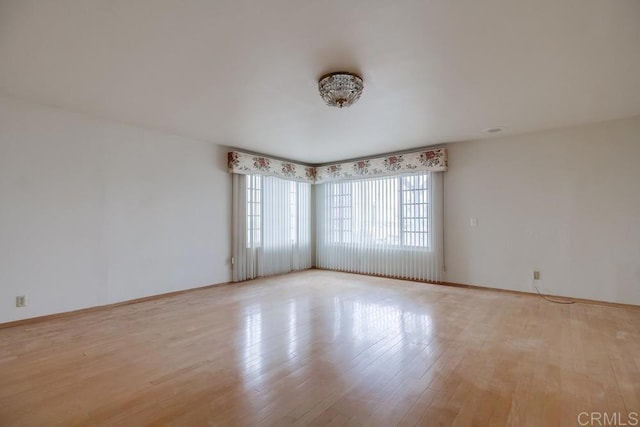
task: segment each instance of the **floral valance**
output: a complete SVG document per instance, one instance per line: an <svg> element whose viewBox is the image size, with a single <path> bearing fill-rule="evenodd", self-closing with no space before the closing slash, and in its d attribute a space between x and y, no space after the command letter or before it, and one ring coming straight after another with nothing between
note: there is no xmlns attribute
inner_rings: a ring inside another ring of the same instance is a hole
<svg viewBox="0 0 640 427"><path fill-rule="evenodd" d="M234 151L228 153L228 167L230 173L274 175L281 178L316 183L338 180L378 176L385 176L422 171L447 171L447 160L446 149L440 148L407 153L390 155L381 157L315 167L283 160L278 160L263 156Z"/></svg>
<svg viewBox="0 0 640 427"><path fill-rule="evenodd" d="M447 162L446 149L440 147L439 149L423 150L409 153L389 155L381 157L316 167L316 183L320 183L329 181L347 179L355 179L365 177L397 175L403 173L409 173L421 171L447 171Z"/></svg>
<svg viewBox="0 0 640 427"><path fill-rule="evenodd" d="M268 157L233 151L228 153L228 168L230 173L247 174L259 174L276 176L285 179L303 181L311 183L315 183L316 171L315 167L282 160L273 159Z"/></svg>

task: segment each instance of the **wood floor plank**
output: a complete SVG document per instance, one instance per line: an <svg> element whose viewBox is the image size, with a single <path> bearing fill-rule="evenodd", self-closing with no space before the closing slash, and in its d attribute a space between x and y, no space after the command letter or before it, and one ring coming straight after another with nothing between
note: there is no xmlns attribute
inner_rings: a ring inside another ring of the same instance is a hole
<svg viewBox="0 0 640 427"><path fill-rule="evenodd" d="M589 304L557 305L532 296L443 286L315 270L192 291L156 299L0 329L0 426L132 425L217 425L260 426L355 425L378 426L406 425L503 426L576 425L580 411L640 412L640 309Z"/></svg>

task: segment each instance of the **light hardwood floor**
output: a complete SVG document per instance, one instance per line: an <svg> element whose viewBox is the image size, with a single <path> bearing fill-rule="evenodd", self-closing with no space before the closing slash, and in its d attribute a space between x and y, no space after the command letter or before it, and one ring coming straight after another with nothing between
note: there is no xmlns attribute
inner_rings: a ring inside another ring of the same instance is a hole
<svg viewBox="0 0 640 427"><path fill-rule="evenodd" d="M577 426L577 415L582 411L640 412L640 310L583 304L556 305L531 296L441 286L315 270L195 291L160 299L0 330L0 426L110 425L382 425L454 425Z"/></svg>

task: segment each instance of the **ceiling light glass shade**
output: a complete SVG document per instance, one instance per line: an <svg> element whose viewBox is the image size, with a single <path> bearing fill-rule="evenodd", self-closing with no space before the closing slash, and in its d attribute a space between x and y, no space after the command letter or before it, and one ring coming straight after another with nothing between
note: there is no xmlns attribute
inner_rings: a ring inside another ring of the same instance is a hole
<svg viewBox="0 0 640 427"><path fill-rule="evenodd" d="M321 77L318 83L319 91L321 96L327 105L341 108L350 106L360 98L363 90L363 81L361 77L352 73L340 72L333 72L325 75Z"/></svg>

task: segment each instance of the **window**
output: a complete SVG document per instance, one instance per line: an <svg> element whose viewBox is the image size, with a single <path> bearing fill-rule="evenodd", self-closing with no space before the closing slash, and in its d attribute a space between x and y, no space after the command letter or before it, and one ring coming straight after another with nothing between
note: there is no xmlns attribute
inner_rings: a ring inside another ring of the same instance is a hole
<svg viewBox="0 0 640 427"><path fill-rule="evenodd" d="M289 187L289 233L290 239L292 244L296 244L298 240L298 225L297 227L298 208L297 195L298 183L291 181L288 183Z"/></svg>
<svg viewBox="0 0 640 427"><path fill-rule="evenodd" d="M422 247L429 247L429 176L426 174L419 175L405 176L399 178L401 184L402 224L401 230L402 244L405 246Z"/></svg>
<svg viewBox="0 0 640 427"><path fill-rule="evenodd" d="M430 177L429 172L419 174L342 182L328 183L328 242L335 244L347 244L352 243L361 244L388 245L415 248L430 248Z"/></svg>
<svg viewBox="0 0 640 427"><path fill-rule="evenodd" d="M316 187L317 225L316 266L325 269L433 281L440 281L442 268L442 231L441 224L442 188L441 173L426 172L346 181L326 182Z"/></svg>
<svg viewBox="0 0 640 427"><path fill-rule="evenodd" d="M341 182L337 182L330 185L329 203L331 219L329 225L331 241L338 243L347 243L351 241L352 221L352 197L350 183Z"/></svg>
<svg viewBox="0 0 640 427"><path fill-rule="evenodd" d="M308 188L303 196L299 194L302 190L302 186L309 187L309 184L287 181L271 177L265 177L258 175L247 175L247 248L263 246L265 218L270 218L268 222L271 230L265 230L270 233L279 232L286 232L280 228L286 228L288 244L297 245L302 237L299 227L300 202L308 203ZM286 211L271 205L280 203L281 197L285 197ZM265 205L268 211L265 216ZM265 202L265 197L271 198Z"/></svg>
<svg viewBox="0 0 640 427"><path fill-rule="evenodd" d="M234 196L233 211L233 222L234 236L238 236L233 242L233 260L232 279L236 281L308 268L312 266L311 229L311 183L301 182L282 179L274 176L234 174L232 187Z"/></svg>
<svg viewBox="0 0 640 427"><path fill-rule="evenodd" d="M247 175L247 182L247 247L249 248L261 246L262 202L261 204L262 190L262 177L258 175Z"/></svg>

